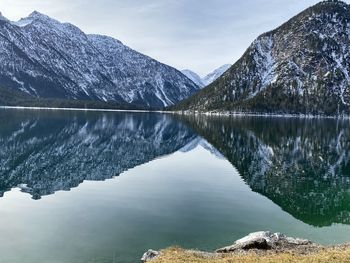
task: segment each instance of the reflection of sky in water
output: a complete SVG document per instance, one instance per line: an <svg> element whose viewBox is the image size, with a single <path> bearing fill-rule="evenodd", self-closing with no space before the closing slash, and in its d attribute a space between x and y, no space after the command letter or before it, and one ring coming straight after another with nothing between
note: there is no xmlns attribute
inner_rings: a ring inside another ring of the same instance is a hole
<svg viewBox="0 0 350 263"><path fill-rule="evenodd" d="M121 262L139 258L140 254L149 247L158 248L176 244L190 248L213 249L225 245L250 232L258 230L267 230L280 231L291 235L310 238L327 243L333 240L339 242L348 241L350 226L337 226L321 228L314 228L295 219L263 196L252 192L242 180L235 169L225 160L219 159L203 148L199 147L187 153L179 152L133 169L124 173L120 177L103 182L86 182L69 192L59 192L34 202L29 195L21 193L16 189L6 194L0 201L1 224L0 228L1 238L0 253L2 258L14 262L73 262L87 262L93 258L99 259L116 257Z"/></svg>
<svg viewBox="0 0 350 263"><path fill-rule="evenodd" d="M119 150L137 158L136 166L125 166L128 170L121 173L118 177L101 182L85 181L69 191L60 191L59 174L50 174L48 188L54 181L57 191L34 201L30 194L22 193L17 187L7 192L0 199L0 260L6 262L54 262L114 262L136 262L143 252L150 248L159 249L171 245L210 250L226 245L251 232L262 230L281 232L291 236L304 237L326 244L349 241L350 226L341 224L323 227L316 227L298 220L275 200L266 197L277 188L280 181L267 180L267 187L256 188L261 181L252 179L247 171L253 172L260 167L250 167L259 163L261 153L265 149L276 157L285 155L283 141L301 137L298 156L319 138L317 149L338 134L332 130L323 130L323 124L317 130L322 130L322 136L316 136L314 131L308 133L291 131L294 126L282 125L288 132L275 132L281 127L274 122L272 135L264 125L251 126L241 123L234 125L230 122L208 122L212 125L198 125L206 128L201 130L192 123L191 127L213 144L216 148L172 118L126 115L89 115L79 114L70 116L57 114L62 123L56 121L56 127L46 133L62 135L59 142L64 145L63 137L75 142L75 132L84 127L87 120L92 124L90 131L100 136L101 146L109 145L110 134L121 135L118 142L146 140L144 149L134 149L127 143L115 145L111 154ZM293 182L286 197L293 197L294 191L306 192L308 188ZM16 126L16 122L0 129L3 138L11 134L9 126ZM12 179L14 183L30 179L24 172ZM111 158L111 166L120 164L119 159L124 155L115 155L119 158ZM44 184L45 178L34 176L32 182ZM36 116L38 123L46 121L49 116ZM73 178L61 177L62 186ZM293 165L302 163L303 159L294 159ZM34 117L14 116L20 120ZM87 178L93 180L95 175L99 181L98 173ZM269 156L272 165L278 161ZM82 175L77 170L72 177ZM154 125L158 127L158 133L154 133ZM251 191L252 187L258 189L258 193ZM311 164L319 164L308 158ZM98 128L104 122L104 129ZM44 190L45 184L38 187ZM35 137L41 138L38 132ZM85 154L91 153L88 148ZM300 124L301 129L307 127ZM157 148L152 147L152 141ZM343 169L344 176L347 170Z"/></svg>

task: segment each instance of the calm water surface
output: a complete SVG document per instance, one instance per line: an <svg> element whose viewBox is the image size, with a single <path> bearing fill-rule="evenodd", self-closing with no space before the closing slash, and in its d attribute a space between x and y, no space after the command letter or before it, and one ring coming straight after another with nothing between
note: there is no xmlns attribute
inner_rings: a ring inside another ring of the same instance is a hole
<svg viewBox="0 0 350 263"><path fill-rule="evenodd" d="M138 262L144 251L150 248L159 249L172 245L208 250L212 250L229 244L248 233L261 230L267 230L310 239L323 244L331 244L350 241L350 121L258 118L237 118L175 117L160 114L124 113L97 113L49 111L0 110L0 263L57 263Z"/></svg>

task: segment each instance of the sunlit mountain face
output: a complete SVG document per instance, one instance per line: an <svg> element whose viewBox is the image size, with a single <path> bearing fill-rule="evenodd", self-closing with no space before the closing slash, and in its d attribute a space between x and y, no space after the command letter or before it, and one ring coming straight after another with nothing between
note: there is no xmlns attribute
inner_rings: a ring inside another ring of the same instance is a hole
<svg viewBox="0 0 350 263"><path fill-rule="evenodd" d="M209 142L229 160L252 190L266 196L294 217L308 224L316 226L327 226L337 223L350 224L350 136L349 121L333 120L321 120L265 118L225 118L192 117L188 119L189 125Z"/></svg>

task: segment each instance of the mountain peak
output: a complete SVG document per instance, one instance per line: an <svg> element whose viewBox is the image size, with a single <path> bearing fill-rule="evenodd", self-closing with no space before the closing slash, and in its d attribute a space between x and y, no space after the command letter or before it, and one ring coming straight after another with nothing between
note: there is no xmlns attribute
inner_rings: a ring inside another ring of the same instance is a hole
<svg viewBox="0 0 350 263"><path fill-rule="evenodd" d="M48 20L55 20L50 17L46 15L35 10L36 11L34 11L27 17L33 19Z"/></svg>
<svg viewBox="0 0 350 263"><path fill-rule="evenodd" d="M196 73L188 69L182 70L181 72L196 84L200 87L202 88L209 85L213 82L229 69L231 66L230 64L226 64L214 70L210 73L204 77L202 78Z"/></svg>
<svg viewBox="0 0 350 263"><path fill-rule="evenodd" d="M345 2L340 0L326 0L319 3L324 4L334 4L345 5L349 5Z"/></svg>
<svg viewBox="0 0 350 263"><path fill-rule="evenodd" d="M188 69L186 69L181 71L185 76L191 80L198 86L202 88L205 86L205 85L202 80L200 76L196 73Z"/></svg>
<svg viewBox="0 0 350 263"><path fill-rule="evenodd" d="M0 13L0 21L8 21L8 19L2 15L1 11Z"/></svg>
<svg viewBox="0 0 350 263"><path fill-rule="evenodd" d="M11 22L13 24L20 27L24 27L30 24L34 21L48 22L56 24L60 24L59 22L46 15L41 13L37 11L33 11L32 13L27 16L29 17L21 18L19 21Z"/></svg>
<svg viewBox="0 0 350 263"><path fill-rule="evenodd" d="M35 10L28 16L31 17L38 17L47 16Z"/></svg>
<svg viewBox="0 0 350 263"><path fill-rule="evenodd" d="M312 7L310 8L312 9L317 8L321 8L320 10L328 12L334 12L338 10L338 8L343 9L349 10L350 5L343 1L339 0L328 0L320 2Z"/></svg>
<svg viewBox="0 0 350 263"><path fill-rule="evenodd" d="M206 86L212 83L224 74L231 66L231 64L226 64L216 69L203 78L203 82Z"/></svg>

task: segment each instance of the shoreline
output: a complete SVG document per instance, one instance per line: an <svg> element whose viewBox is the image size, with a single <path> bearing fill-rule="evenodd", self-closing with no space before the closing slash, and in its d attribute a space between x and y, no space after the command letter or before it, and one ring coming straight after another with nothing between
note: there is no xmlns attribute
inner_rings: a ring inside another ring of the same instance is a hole
<svg viewBox="0 0 350 263"><path fill-rule="evenodd" d="M350 120L350 115L332 116L323 115L301 114L284 114L262 113L236 112L225 111L221 112L214 112L184 111L176 111L154 110L149 110L115 109L93 108L87 108L51 107L41 107L19 106L0 106L0 109L7 109L30 110L41 110L64 111L69 111L102 112L109 112L142 113L151 113L170 114L174 115L195 116L203 116L226 117L253 117L276 118L288 118L311 119L329 119L346 120Z"/></svg>
<svg viewBox="0 0 350 263"><path fill-rule="evenodd" d="M76 111L95 112L121 112L140 113L166 113L166 112L159 110L133 110L113 109L93 108L69 108L61 107L63 108L53 107L37 107L17 106L0 106L0 109L9 109L28 110L43 110L62 111Z"/></svg>
<svg viewBox="0 0 350 263"><path fill-rule="evenodd" d="M331 116L325 115L302 114L285 114L263 113L259 113L239 112L235 112L227 111L219 112L211 111L213 112L207 111L209 112L191 111L169 111L169 113L180 115L184 115L188 116L192 115L197 116L207 116L230 117L253 117L276 118L289 118L312 119L335 119L350 120L350 115Z"/></svg>
<svg viewBox="0 0 350 263"><path fill-rule="evenodd" d="M151 249L144 253L141 259L141 263L151 262L158 263L178 263L182 262L203 263L229 263L233 262L248 263L254 262L269 263L290 262L288 263L307 262L327 263L330 262L350 262L350 243L328 246L323 246L304 239L289 237L280 233L273 233L266 231L260 231L248 235L240 239L235 241L232 245L218 249L214 252L210 252L187 249L183 249L178 247L169 247L160 251L156 251Z"/></svg>
<svg viewBox="0 0 350 263"><path fill-rule="evenodd" d="M282 263L286 262L291 263L346 263L350 262L350 243L337 246L329 247L321 247L317 250L307 253L303 253L296 250L291 250L283 252L268 251L262 252L254 250L247 252L224 254L219 254L192 250L188 250L177 247L170 247L159 252L159 256L146 261L140 261L143 263L182 263L186 262L197 263L269 263Z"/></svg>

